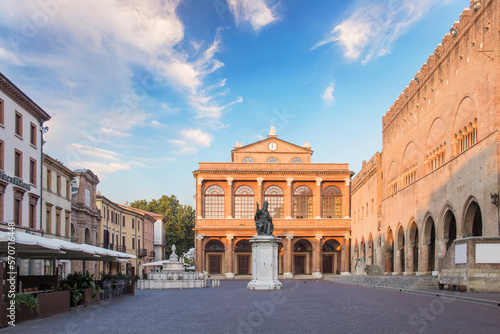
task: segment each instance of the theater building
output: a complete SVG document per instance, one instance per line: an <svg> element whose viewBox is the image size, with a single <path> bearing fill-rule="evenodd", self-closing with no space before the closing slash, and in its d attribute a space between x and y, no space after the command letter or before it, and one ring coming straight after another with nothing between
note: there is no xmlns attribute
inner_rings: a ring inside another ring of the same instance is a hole
<svg viewBox="0 0 500 334"><path fill-rule="evenodd" d="M380 265L387 274L414 275L438 274L441 280L467 285L468 290L500 290L500 260L499 177L500 173L499 154L499 61L499 0L473 1L456 22L383 118L382 153L375 156L353 180L352 200L353 210L352 246L353 260L363 259L366 264Z"/></svg>
<svg viewBox="0 0 500 334"><path fill-rule="evenodd" d="M349 196L351 174L348 164L326 163L311 163L313 151L307 143L301 147L278 138L273 127L268 138L245 146L237 143L232 152L232 161L228 163L208 162L199 162L199 169L193 172L196 182L196 218L195 225L197 270L233 278L237 275L252 275L252 253L249 239L256 234L254 219L257 206L262 207L263 201L268 201L274 225L274 235L282 239L279 245L279 274L286 278L305 275L319 279L325 274L338 274L349 271L350 219Z"/></svg>

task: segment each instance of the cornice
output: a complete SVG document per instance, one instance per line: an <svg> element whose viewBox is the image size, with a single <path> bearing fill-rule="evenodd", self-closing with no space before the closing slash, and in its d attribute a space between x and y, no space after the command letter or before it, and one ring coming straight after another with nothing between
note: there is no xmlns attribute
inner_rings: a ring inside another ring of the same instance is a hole
<svg viewBox="0 0 500 334"><path fill-rule="evenodd" d="M40 122L42 122L50 120L50 115L46 112L32 100L13 83L5 76L0 72L0 89L32 115Z"/></svg>

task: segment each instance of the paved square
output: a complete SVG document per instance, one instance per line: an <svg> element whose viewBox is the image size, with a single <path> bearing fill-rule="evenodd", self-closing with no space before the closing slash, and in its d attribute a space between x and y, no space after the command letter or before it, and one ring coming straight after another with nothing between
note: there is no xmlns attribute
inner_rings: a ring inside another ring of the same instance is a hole
<svg viewBox="0 0 500 334"><path fill-rule="evenodd" d="M220 288L173 290L140 290L133 296L48 318L20 324L16 327L2 330L6 333L215 333L496 333L500 327L500 307L414 294L321 281L283 280L284 289L280 291L246 291L247 280L221 281Z"/></svg>

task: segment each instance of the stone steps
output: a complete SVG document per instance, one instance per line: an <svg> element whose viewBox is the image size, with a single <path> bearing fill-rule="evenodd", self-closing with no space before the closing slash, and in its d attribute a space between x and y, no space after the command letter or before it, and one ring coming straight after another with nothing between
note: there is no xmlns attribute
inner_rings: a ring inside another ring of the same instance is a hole
<svg viewBox="0 0 500 334"><path fill-rule="evenodd" d="M390 288L414 290L431 290L438 289L438 279L432 276L391 276L387 275L369 276L360 276L352 275L340 276L330 276L325 278L325 280L333 282L352 284L367 286L387 287Z"/></svg>

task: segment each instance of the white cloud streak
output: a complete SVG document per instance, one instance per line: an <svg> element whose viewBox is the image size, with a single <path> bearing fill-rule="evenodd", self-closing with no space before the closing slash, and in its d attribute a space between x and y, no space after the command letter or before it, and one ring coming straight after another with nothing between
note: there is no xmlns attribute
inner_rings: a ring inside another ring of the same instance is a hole
<svg viewBox="0 0 500 334"><path fill-rule="evenodd" d="M338 24L325 36L325 38L312 47L315 48L332 43L336 44L342 48L344 56L347 60L355 61L361 58L364 64L375 58L390 53L391 48L394 41L404 34L417 22L423 17L435 0L424 0L415 2L410 0L392 0L382 3L373 1L366 5L360 6L349 17Z"/></svg>
<svg viewBox="0 0 500 334"><path fill-rule="evenodd" d="M279 19L275 8L271 8L267 5L265 0L227 0L229 8L234 17L236 24L249 23L256 32L265 26Z"/></svg>
<svg viewBox="0 0 500 334"><path fill-rule="evenodd" d="M334 85L332 84L330 84L325 90L322 95L322 98L326 105L329 106L333 105L335 99L333 95L334 89Z"/></svg>

